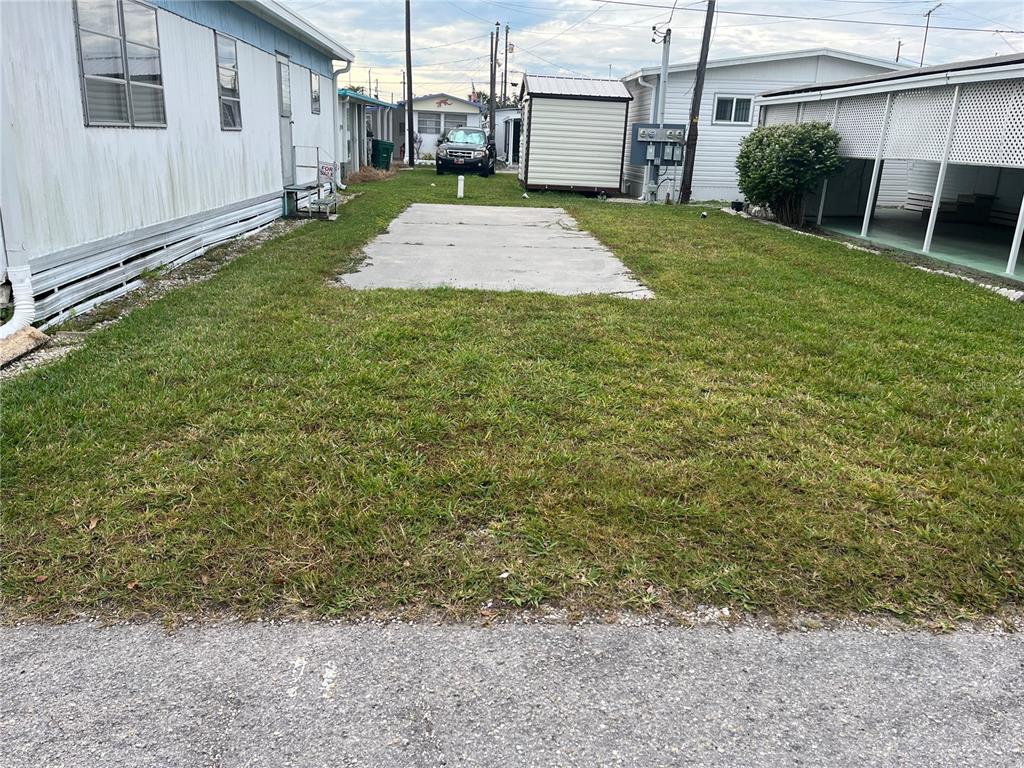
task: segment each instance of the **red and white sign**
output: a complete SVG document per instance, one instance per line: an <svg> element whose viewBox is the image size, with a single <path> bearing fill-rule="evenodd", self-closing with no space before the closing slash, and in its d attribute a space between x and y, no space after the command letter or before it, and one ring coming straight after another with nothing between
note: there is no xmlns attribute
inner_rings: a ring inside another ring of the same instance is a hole
<svg viewBox="0 0 1024 768"><path fill-rule="evenodd" d="M333 181L335 178L335 165L333 162L325 161L321 161L318 166L318 181L321 183L327 183Z"/></svg>

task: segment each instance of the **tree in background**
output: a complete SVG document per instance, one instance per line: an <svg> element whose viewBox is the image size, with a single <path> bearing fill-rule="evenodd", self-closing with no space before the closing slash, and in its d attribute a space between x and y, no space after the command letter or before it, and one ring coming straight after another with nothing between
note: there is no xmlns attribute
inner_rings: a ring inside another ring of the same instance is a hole
<svg viewBox="0 0 1024 768"><path fill-rule="evenodd" d="M743 139L736 163L739 174L739 187L751 204L768 207L778 221L789 226L801 226L804 218L804 198L806 194L818 189L824 180L839 173L843 167L843 161L838 151L841 136L826 123L810 122L757 128Z"/></svg>

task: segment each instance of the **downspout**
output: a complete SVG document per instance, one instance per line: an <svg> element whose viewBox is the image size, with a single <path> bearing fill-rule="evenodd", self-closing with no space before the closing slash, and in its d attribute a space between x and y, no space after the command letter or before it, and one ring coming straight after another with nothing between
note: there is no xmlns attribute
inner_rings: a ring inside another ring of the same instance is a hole
<svg viewBox="0 0 1024 768"><path fill-rule="evenodd" d="M23 231L23 221L20 203L17 193L19 178L14 155L16 143L12 133L12 121L5 117L0 123L0 164L4 169L3 180L4 200L0 215L0 241L7 277L11 283L14 312L11 318L0 326L0 339L6 338L35 321L35 306L31 278L31 271L26 254ZM8 245L8 235L14 235L10 249Z"/></svg>
<svg viewBox="0 0 1024 768"><path fill-rule="evenodd" d="M652 95L649 118L649 123L654 123L657 112L657 98L658 86L650 83L646 81L643 75L640 75L637 80L638 84L643 87L654 92ZM650 182L649 177L649 165L645 162L644 171L644 175L640 198L642 200L646 199L646 192Z"/></svg>
<svg viewBox="0 0 1024 768"><path fill-rule="evenodd" d="M7 338L23 328L31 325L35 318L35 308L30 269L28 265L8 267L7 274L12 287L14 310L12 317L0 327L0 339Z"/></svg>
<svg viewBox="0 0 1024 768"><path fill-rule="evenodd" d="M336 172L339 176L337 180L340 184L340 147L339 138L340 128L338 108L338 77L350 71L352 65L352 61L345 61L343 67L333 71L332 76L333 91L332 98L333 104L334 124L332 133L334 138L333 143L334 154L333 159L335 164Z"/></svg>

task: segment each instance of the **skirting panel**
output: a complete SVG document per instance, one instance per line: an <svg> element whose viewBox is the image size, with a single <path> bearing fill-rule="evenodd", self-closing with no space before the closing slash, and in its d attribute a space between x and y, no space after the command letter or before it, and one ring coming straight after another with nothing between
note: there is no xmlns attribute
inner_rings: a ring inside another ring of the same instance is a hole
<svg viewBox="0 0 1024 768"><path fill-rule="evenodd" d="M184 263L200 256L212 246L270 223L282 215L282 196L274 195L244 202L230 209L221 209L152 227L43 257L30 261L33 289L36 301L36 321L44 326L56 323L75 311L81 311L122 294L142 283L137 278L145 272L164 265Z"/></svg>

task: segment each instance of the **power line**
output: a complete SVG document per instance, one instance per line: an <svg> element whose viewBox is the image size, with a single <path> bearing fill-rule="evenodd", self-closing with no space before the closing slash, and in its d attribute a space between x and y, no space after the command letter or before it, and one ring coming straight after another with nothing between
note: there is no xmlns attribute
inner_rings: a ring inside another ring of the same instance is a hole
<svg viewBox="0 0 1024 768"><path fill-rule="evenodd" d="M891 22L871 20L841 19L837 18L778 14L749 11L734 11L718 10L719 14L727 15L808 21L821 21L825 22L922 29L926 26L922 24L911 24L903 22ZM1015 34L1024 34L1024 30L994 29L935 25L930 28L949 31ZM628 0L593 0L607 4L652 9L656 8L671 9L673 6L648 3L632 2ZM686 7L678 9L703 13L702 9Z"/></svg>
<svg viewBox="0 0 1024 768"><path fill-rule="evenodd" d="M410 49L413 51L421 51L447 47L479 39L485 38L489 35L480 35L456 41L437 45L427 46ZM405 53L405 49L379 50L357 49L355 50L360 53L371 54Z"/></svg>

